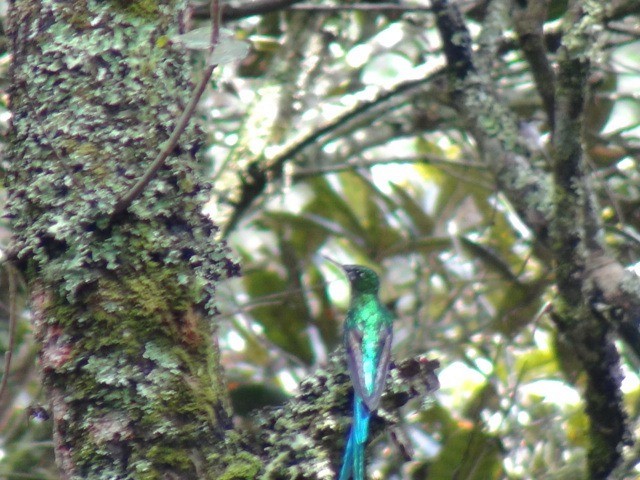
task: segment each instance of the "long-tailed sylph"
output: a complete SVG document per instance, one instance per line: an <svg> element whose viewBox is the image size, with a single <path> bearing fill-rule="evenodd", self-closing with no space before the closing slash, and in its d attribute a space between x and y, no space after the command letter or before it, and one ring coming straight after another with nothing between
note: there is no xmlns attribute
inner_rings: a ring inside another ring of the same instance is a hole
<svg viewBox="0 0 640 480"><path fill-rule="evenodd" d="M328 259L340 266L347 275L351 288L351 299L344 326L344 342L346 349L348 367L354 390L353 421L343 459L339 480L365 480L365 465L364 454L368 433L370 415L378 408L388 372L392 339L392 330L393 316L378 299L379 281L377 274L367 267L356 265L342 265Z"/></svg>

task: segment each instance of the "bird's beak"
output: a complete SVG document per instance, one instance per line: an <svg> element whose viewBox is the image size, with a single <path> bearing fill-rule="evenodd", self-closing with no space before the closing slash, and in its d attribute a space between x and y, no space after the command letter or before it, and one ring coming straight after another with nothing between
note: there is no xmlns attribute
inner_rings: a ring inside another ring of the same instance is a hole
<svg viewBox="0 0 640 480"><path fill-rule="evenodd" d="M345 275L350 284L354 281L353 269L353 265L344 265L336 261L329 257L323 255L324 258L335 265L340 268L340 269Z"/></svg>
<svg viewBox="0 0 640 480"><path fill-rule="evenodd" d="M344 271L344 266L338 262L327 256L324 256L323 254L323 258L324 258L330 262L337 266L343 271Z"/></svg>

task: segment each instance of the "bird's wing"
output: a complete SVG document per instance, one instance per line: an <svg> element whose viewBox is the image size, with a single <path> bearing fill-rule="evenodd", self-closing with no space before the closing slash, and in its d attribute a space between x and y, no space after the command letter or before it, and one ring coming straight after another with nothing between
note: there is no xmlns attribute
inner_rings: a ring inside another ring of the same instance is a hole
<svg viewBox="0 0 640 480"><path fill-rule="evenodd" d="M362 332L356 329L346 332L345 341L347 353L347 361L348 367L355 393L362 398L369 395L366 391L363 367L362 341L363 337Z"/></svg>
<svg viewBox="0 0 640 480"><path fill-rule="evenodd" d="M375 377L372 391L367 387L367 383L365 379L362 346L363 336L361 331L354 329L348 332L346 336L347 361L355 393L362 398L370 412L378 408L380 398L385 386L387 373L389 368L390 354L392 339L392 332L391 328L384 328L379 339L377 362Z"/></svg>
<svg viewBox="0 0 640 480"><path fill-rule="evenodd" d="M385 328L382 334L379 344L380 352L374 385L374 390L368 398L364 397L365 403L371 411L377 409L380 401L380 398L384 390L388 373L391 355L392 335L392 328Z"/></svg>

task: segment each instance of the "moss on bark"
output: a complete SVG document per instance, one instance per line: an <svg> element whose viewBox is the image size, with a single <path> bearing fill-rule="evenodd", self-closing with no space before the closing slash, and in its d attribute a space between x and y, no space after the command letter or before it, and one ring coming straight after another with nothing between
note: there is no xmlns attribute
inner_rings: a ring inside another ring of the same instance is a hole
<svg viewBox="0 0 640 480"><path fill-rule="evenodd" d="M227 396L219 371L215 342L214 301L216 280L237 273L237 265L229 259L225 246L216 241L216 228L201 212L209 190L199 177L201 137L192 122L162 170L126 212L113 218L112 207L143 173L168 137L192 90L184 53L165 40L177 32L185 2L144 0L133 2L66 2L21 0L14 3L9 17L13 49L12 92L13 121L8 178L11 212L15 233L13 255L27 273L32 289L35 334L41 345L40 359L53 417L56 458L64 478L214 478L225 471L229 459L211 454L222 450L235 459L236 447L224 434L231 427Z"/></svg>

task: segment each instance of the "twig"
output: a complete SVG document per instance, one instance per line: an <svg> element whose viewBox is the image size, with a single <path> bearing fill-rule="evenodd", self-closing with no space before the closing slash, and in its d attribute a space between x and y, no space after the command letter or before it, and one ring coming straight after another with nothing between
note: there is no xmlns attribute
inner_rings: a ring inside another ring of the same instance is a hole
<svg viewBox="0 0 640 480"><path fill-rule="evenodd" d="M221 18L222 22L237 20L256 15L263 15L285 9L302 0L254 0L256 1L246 2L237 5L226 4L221 7ZM206 4L203 4L194 6L194 17L202 19L207 18L210 14Z"/></svg>
<svg viewBox="0 0 640 480"><path fill-rule="evenodd" d="M17 322L17 290L15 277L18 273L8 261L6 264L9 287L9 338L8 347L5 356L4 370L0 387L0 399L1 399L5 391L7 385L10 368L15 340L15 333Z"/></svg>
<svg viewBox="0 0 640 480"><path fill-rule="evenodd" d="M391 90L382 93L377 97L370 101L363 101L348 111L329 121L319 128L309 133L303 137L294 141L283 149L280 153L271 159L272 165L280 165L287 160L291 159L307 147L314 144L322 137L330 133L351 120L402 93L425 84L431 81L443 72L437 70L423 78L407 81L399 84Z"/></svg>
<svg viewBox="0 0 640 480"><path fill-rule="evenodd" d="M297 179L332 173L336 173L361 168L368 168L379 165L398 164L415 164L419 163L431 165L477 169L478 170L487 170L486 165L476 162L451 160L444 157L430 154L421 154L413 157L384 158L367 161L363 160L346 163L306 168L296 168L293 172L293 177Z"/></svg>
<svg viewBox="0 0 640 480"><path fill-rule="evenodd" d="M392 3L379 3L375 4L365 3L354 3L347 5L330 5L308 4L301 4L291 6L293 10L305 11L326 12L352 11L365 12L372 12L376 13L381 12L431 12L431 6L400 5Z"/></svg>
<svg viewBox="0 0 640 480"><path fill-rule="evenodd" d="M219 37L219 29L221 18L221 13L219 4L219 0L212 0L210 7L210 14L213 21L211 40L209 51L210 56L218 43Z"/></svg>
<svg viewBox="0 0 640 480"><path fill-rule="evenodd" d="M212 64L206 66L201 79L194 91L188 104L185 108L178 122L166 144L159 153L146 172L131 189L121 198L117 201L111 214L111 219L125 211L140 194L164 164L169 156L176 146L180 137L184 131L194 113L210 79L213 72L218 64ZM210 55L218 42L219 37L220 15L220 11L219 0L212 0L211 7L211 15L213 24Z"/></svg>
<svg viewBox="0 0 640 480"><path fill-rule="evenodd" d="M547 56L543 27L546 18L547 10L545 2L529 2L525 6L521 6L516 2L514 6L513 18L520 46L530 67L530 71L533 75L536 89L542 100L547 118L552 131L554 130L555 93L555 74Z"/></svg>

